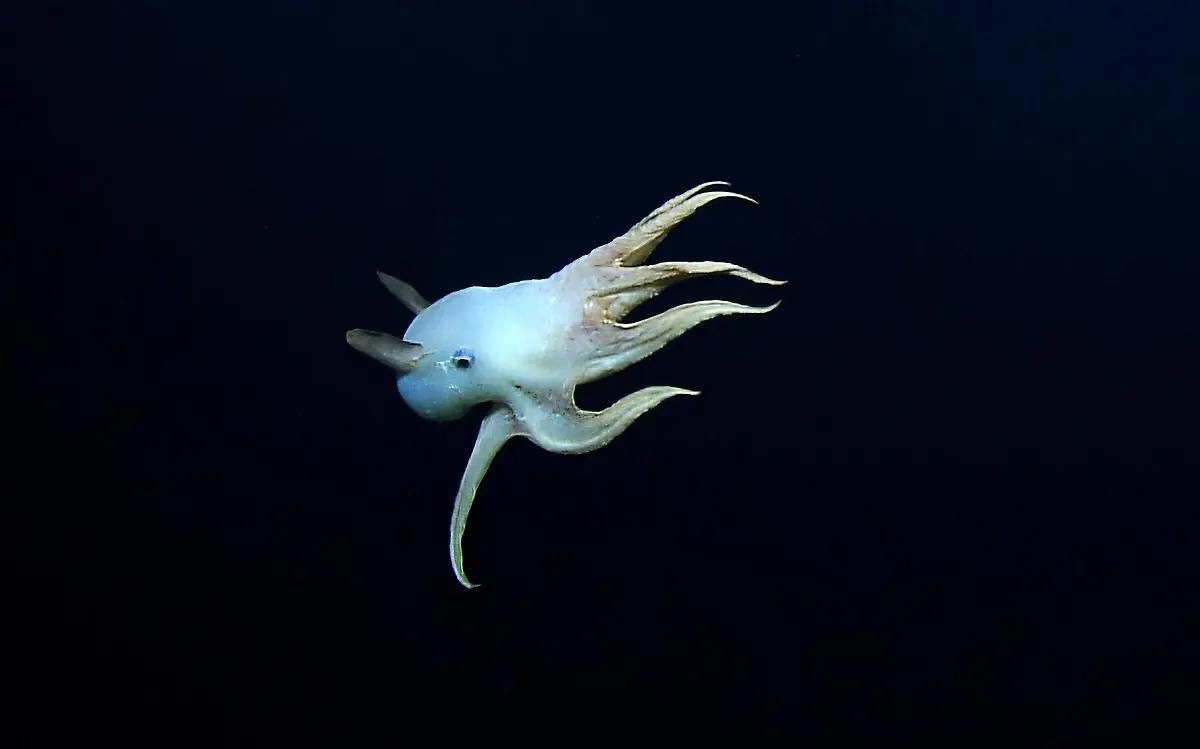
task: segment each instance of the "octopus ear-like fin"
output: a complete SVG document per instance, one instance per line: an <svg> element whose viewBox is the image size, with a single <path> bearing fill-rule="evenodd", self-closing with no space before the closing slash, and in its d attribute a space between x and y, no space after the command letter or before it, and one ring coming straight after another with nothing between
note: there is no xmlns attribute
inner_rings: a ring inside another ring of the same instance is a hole
<svg viewBox="0 0 1200 749"><path fill-rule="evenodd" d="M409 284L383 272L377 272L377 276L387 289L403 303L412 312L418 315L431 304Z"/></svg>
<svg viewBox="0 0 1200 749"><path fill-rule="evenodd" d="M346 337L347 343L357 350L386 365L400 374L406 374L414 368L422 353L422 346L404 341L384 333L361 329L354 329L347 332Z"/></svg>
<svg viewBox="0 0 1200 749"><path fill-rule="evenodd" d="M517 434L516 421L512 412L507 406L497 405L483 420L478 436L461 480L451 519L450 556L453 570L457 579L465 588L479 587L468 579L464 571L462 541L469 513L479 486L494 457L505 442Z"/></svg>

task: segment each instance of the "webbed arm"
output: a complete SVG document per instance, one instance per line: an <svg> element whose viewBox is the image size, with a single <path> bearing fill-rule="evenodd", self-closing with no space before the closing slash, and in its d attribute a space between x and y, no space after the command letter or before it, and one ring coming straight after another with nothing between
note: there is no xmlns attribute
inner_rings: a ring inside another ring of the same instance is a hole
<svg viewBox="0 0 1200 749"><path fill-rule="evenodd" d="M460 483L453 510L451 523L450 554L453 572L460 583L467 588L478 587L467 578L464 568L462 542L469 513L480 485L495 456L503 444L518 433L512 411L506 405L496 405L484 419Z"/></svg>

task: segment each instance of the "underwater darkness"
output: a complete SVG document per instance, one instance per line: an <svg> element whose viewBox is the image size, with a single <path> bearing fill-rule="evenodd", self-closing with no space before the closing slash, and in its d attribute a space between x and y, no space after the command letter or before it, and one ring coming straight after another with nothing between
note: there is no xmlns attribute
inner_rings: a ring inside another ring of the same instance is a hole
<svg viewBox="0 0 1200 749"><path fill-rule="evenodd" d="M640 741L836 735L1143 736L1182 724L1200 702L1197 641L1200 258L1200 7L1194 3L821 1L795 4L414 3L242 2L50 2L0 10L4 84L10 403L4 535L7 622L5 746L358 746L545 734L567 744L612 732ZM713 179L760 202L715 201L671 232L653 261L725 260L790 283L777 289L728 278L681 282L633 314L636 319L700 298L782 305L768 315L713 319L618 375L580 388L579 404L597 410L649 384L701 390L657 406L602 450L570 457L511 440L483 480L465 537L471 591L454 581L446 549L451 505L484 410L447 424L422 421L399 398L391 372L345 344L350 327L402 334L413 317L374 277L385 270L433 299L460 288L544 277L625 230L670 197Z"/></svg>

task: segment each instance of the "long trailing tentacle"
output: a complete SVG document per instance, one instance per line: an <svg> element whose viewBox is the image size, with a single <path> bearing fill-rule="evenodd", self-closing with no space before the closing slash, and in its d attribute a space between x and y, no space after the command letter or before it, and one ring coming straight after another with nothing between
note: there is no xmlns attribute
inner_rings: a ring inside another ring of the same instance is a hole
<svg viewBox="0 0 1200 749"><path fill-rule="evenodd" d="M519 433L513 413L507 406L497 405L484 419L460 483L452 514L449 546L452 568L458 581L467 588L479 587L468 579L464 570L462 542L468 517L480 484L496 454L506 441Z"/></svg>

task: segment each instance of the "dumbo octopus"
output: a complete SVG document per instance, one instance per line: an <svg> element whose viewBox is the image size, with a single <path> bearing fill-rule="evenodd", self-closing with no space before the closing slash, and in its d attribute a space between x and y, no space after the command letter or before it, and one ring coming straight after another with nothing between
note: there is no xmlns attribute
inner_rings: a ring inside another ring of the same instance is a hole
<svg viewBox="0 0 1200 749"><path fill-rule="evenodd" d="M645 358L696 325L722 315L770 312L779 304L755 307L719 300L690 302L637 322L620 322L635 308L675 282L692 276L727 274L761 284L783 284L728 262L667 262L641 266L672 228L708 203L727 196L757 202L741 194L709 188L729 183L706 182L664 203L622 235L584 255L547 278L519 281L496 287L472 287L453 292L431 304L410 285L381 272L377 274L387 288L416 316L401 339L372 330L350 329L345 338L352 347L395 370L400 396L419 415L434 422L458 419L479 403L490 404L458 488L451 521L450 556L455 578L466 588L476 587L464 573L462 541L468 515L481 481L498 450L510 438L521 436L554 453L581 454L607 445L641 415L674 395L698 395L697 391L667 386L648 387L628 395L598 413L579 409L574 400L576 386L611 375Z"/></svg>

